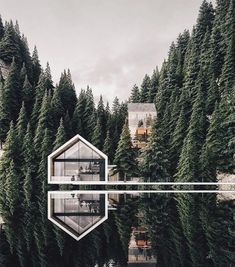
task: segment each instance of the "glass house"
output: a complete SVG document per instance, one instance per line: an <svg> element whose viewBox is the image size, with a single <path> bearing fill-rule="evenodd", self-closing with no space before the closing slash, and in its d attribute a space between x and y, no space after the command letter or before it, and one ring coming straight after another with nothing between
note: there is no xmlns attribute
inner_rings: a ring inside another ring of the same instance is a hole
<svg viewBox="0 0 235 267"><path fill-rule="evenodd" d="M79 135L77 135L70 140L51 154L48 157L48 183L53 184L81 184L102 183L106 183L108 174L107 156L99 150L86 140Z"/></svg>
<svg viewBox="0 0 235 267"><path fill-rule="evenodd" d="M70 235L77 240L79 240L105 221L108 217L108 205L107 194L103 193L95 192L90 193L88 192L82 193L78 191L49 191L48 194L48 219L51 221Z"/></svg>
<svg viewBox="0 0 235 267"><path fill-rule="evenodd" d="M152 124L153 121L156 116L156 112L155 105L152 103L128 103L128 123L132 141L133 146L139 148L140 148L144 147L151 132L151 128Z"/></svg>

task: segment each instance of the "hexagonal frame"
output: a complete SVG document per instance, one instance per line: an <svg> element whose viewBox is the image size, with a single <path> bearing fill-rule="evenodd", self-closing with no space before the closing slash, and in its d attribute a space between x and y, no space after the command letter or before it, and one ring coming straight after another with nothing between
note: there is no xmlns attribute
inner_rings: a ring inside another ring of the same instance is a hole
<svg viewBox="0 0 235 267"><path fill-rule="evenodd" d="M53 219L51 207L51 195L54 194L73 194L82 193L79 191L48 191L48 219L61 229L64 231L76 240L78 241L80 240L95 229L97 227L102 224L102 223L108 219L108 193L104 192L106 193L102 192L103 195L104 194L105 196L105 216L97 222L92 226L83 232L82 234L78 235L73 234L73 232L68 229L54 219ZM101 192L97 191L94 191L90 192L88 191L85 193L90 194L100 194Z"/></svg>
<svg viewBox="0 0 235 267"><path fill-rule="evenodd" d="M48 157L48 184L72 184L76 185L83 184L107 184L108 180L108 157L101 151L81 136L78 134L72 138L60 147L51 153ZM103 181L52 181L52 173L53 163L53 159L68 149L74 144L78 142L79 141L80 141L86 145L88 147L94 151L105 160L105 180Z"/></svg>

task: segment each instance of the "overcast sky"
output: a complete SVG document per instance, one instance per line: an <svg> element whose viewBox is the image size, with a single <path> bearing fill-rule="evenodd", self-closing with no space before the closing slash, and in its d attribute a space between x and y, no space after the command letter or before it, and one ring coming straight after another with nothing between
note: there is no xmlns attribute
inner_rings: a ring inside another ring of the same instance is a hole
<svg viewBox="0 0 235 267"><path fill-rule="evenodd" d="M73 0L0 0L1 14L4 20L10 19L19 21L21 31L27 36L31 51L35 44L38 49L42 66L45 67L46 62L49 61L54 81L58 82L60 74L64 69L70 68L77 91L89 84L92 88L96 98L101 94L110 101L116 96L123 100L127 98L133 85L139 85L146 73L151 74L156 65L161 66L162 62L167 55L170 43L176 39L178 34L185 29L191 29L195 23L202 0Z"/></svg>

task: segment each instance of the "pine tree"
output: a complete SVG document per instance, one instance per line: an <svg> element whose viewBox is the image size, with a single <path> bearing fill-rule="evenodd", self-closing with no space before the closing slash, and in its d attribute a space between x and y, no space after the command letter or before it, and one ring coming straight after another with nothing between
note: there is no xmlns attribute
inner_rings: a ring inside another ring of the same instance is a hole
<svg viewBox="0 0 235 267"><path fill-rule="evenodd" d="M20 87L23 87L23 84L25 80L26 74L27 76L27 70L25 64L25 62L24 62L21 68L20 73L19 79L20 85Z"/></svg>
<svg viewBox="0 0 235 267"><path fill-rule="evenodd" d="M112 145L112 141L110 137L110 133L108 129L106 136L105 143L104 141L103 151L108 157L110 164L113 160L113 158L114 154L113 156Z"/></svg>
<svg viewBox="0 0 235 267"><path fill-rule="evenodd" d="M31 82L33 78L32 68L33 64L32 63L32 59L29 50L27 38L23 35L20 38L20 49L22 58L22 62L24 62L28 77ZM22 81L23 83L24 79L24 74Z"/></svg>
<svg viewBox="0 0 235 267"><path fill-rule="evenodd" d="M214 78L216 81L220 76L222 71L222 67L224 63L224 57L225 47L225 43L223 42L223 38L220 27L215 26L213 29L211 36L210 45L210 64L212 72L211 74Z"/></svg>
<svg viewBox="0 0 235 267"><path fill-rule="evenodd" d="M39 60L38 53L36 46L35 45L32 55L32 65L33 75L33 79L32 79L34 83L32 84L35 86L36 86L39 80L40 75L42 70L41 69L41 65Z"/></svg>
<svg viewBox="0 0 235 267"><path fill-rule="evenodd" d="M66 135L68 138L68 139L72 138L73 134L71 122L71 120L69 116L68 111L67 111L64 118L64 126L66 134Z"/></svg>
<svg viewBox="0 0 235 267"><path fill-rule="evenodd" d="M2 144L5 140L7 132L8 132L10 121L9 109L7 107L5 99L4 88L3 80L1 80L0 87L0 137L1 147L2 145Z"/></svg>
<svg viewBox="0 0 235 267"><path fill-rule="evenodd" d="M76 93L75 90L73 82L72 84L71 74L69 70L67 71L69 72L64 71L61 75L58 87L59 93L60 91L60 96L63 106L63 107L65 111L69 110L68 111L70 118L72 118L76 105L77 101Z"/></svg>
<svg viewBox="0 0 235 267"><path fill-rule="evenodd" d="M176 171L176 169L179 158L183 144L183 142L187 132L187 125L186 118L184 113L184 109L182 108L180 112L176 126L174 131L172 135L172 140L170 146L170 150L169 157L171 164L171 174L174 174Z"/></svg>
<svg viewBox="0 0 235 267"><path fill-rule="evenodd" d="M185 74L183 86L184 87L183 90L185 90L189 93L190 97L190 99L193 94L195 97L195 90L194 92L195 85L199 71L200 68L199 63L199 49L197 46L195 33L195 29L193 33L194 35L191 37L190 44L189 48L190 47L189 51L186 51L189 53L189 57L185 62L185 71L184 69Z"/></svg>
<svg viewBox="0 0 235 267"><path fill-rule="evenodd" d="M176 44L177 54L177 66L176 71L178 79L178 85L181 89L183 85L184 74L185 75L184 71L184 67L186 60L186 55L187 47L189 47L190 34L188 30L184 30L184 32L178 36Z"/></svg>
<svg viewBox="0 0 235 267"><path fill-rule="evenodd" d="M26 113L28 118L30 118L32 112L34 100L34 96L35 92L34 89L30 83L26 74L25 79L23 84L22 93L22 99L25 104Z"/></svg>
<svg viewBox="0 0 235 267"><path fill-rule="evenodd" d="M151 81L150 77L146 74L141 85L140 92L140 102L145 103L147 103L149 99L149 95L151 90Z"/></svg>
<svg viewBox="0 0 235 267"><path fill-rule="evenodd" d="M13 158L15 160L18 154L17 139L15 130L13 122L11 122L9 131L8 132L6 140L4 147L3 154L1 158L1 166L0 164L1 170L0 174L1 182L1 188L3 188L5 182L6 172L7 174L7 169L10 168L10 164ZM1 189L1 196L3 192L4 193L3 189L2 191Z"/></svg>
<svg viewBox="0 0 235 267"><path fill-rule="evenodd" d="M53 149L55 150L61 146L66 142L66 136L64 127L63 123L63 119L61 118L59 127L57 131L56 138L53 144Z"/></svg>
<svg viewBox="0 0 235 267"><path fill-rule="evenodd" d="M219 161L219 156L221 153L222 149L222 145L221 141L223 137L222 125L221 117L219 113L219 109L218 104L216 104L214 113L213 113L206 139L203 147L202 152L200 159L201 173L202 178L200 179L204 182L216 182L216 174L217 168Z"/></svg>
<svg viewBox="0 0 235 267"><path fill-rule="evenodd" d="M14 26L12 22L10 22L10 23L6 25L4 31L5 29L4 35L1 40L0 47L0 58L6 62L7 63L11 63L13 58L14 58L17 63L20 62L21 62L20 47L19 43L19 39L15 31Z"/></svg>
<svg viewBox="0 0 235 267"><path fill-rule="evenodd" d="M107 130L107 126L106 115L103 99L102 95L101 95L98 103L97 110L97 118L99 118L101 126L101 134L100 136L102 145L103 145L105 138L105 137Z"/></svg>
<svg viewBox="0 0 235 267"><path fill-rule="evenodd" d="M66 142L66 137L63 123L63 119L61 117L60 123L56 136L56 138L53 144L53 150L55 150L61 146ZM60 256L61 254L62 256L65 243L65 237L63 232L55 226L53 230L55 234L55 236L59 250L60 250Z"/></svg>
<svg viewBox="0 0 235 267"><path fill-rule="evenodd" d="M20 183L19 178L21 175L20 170L21 172L19 161L18 154L18 140L14 126L12 121L8 132L4 148L3 155L1 156L0 169L0 182L1 186L0 195L0 203L1 215L3 219L6 223L6 227L5 229L7 240L9 244L11 252L12 253L17 239L19 227L20 227L19 218L21 212L20 199Z"/></svg>
<svg viewBox="0 0 235 267"><path fill-rule="evenodd" d="M226 53L224 59L224 63L223 67L220 81L221 91L228 90L226 89L231 89L234 84L235 80L233 75L235 71L235 49L234 45L235 41L235 16L234 12L235 8L235 5L233 0L231 0L229 8L226 17L226 33L225 37L227 42Z"/></svg>
<svg viewBox="0 0 235 267"><path fill-rule="evenodd" d="M206 266L207 258L207 244L204 232L199 218L199 214L201 205L201 194L177 194L176 196L177 206L181 223L182 225L183 232L187 241L187 245L189 248L190 259L191 261L190 266Z"/></svg>
<svg viewBox="0 0 235 267"><path fill-rule="evenodd" d="M20 87L19 78L19 71L14 59L13 60L13 61L10 68L9 73L6 80L4 84L3 93L3 104L5 111L8 115L9 116L9 120L13 120L15 122L18 117L18 114L20 110L22 98L22 92Z"/></svg>
<svg viewBox="0 0 235 267"><path fill-rule="evenodd" d="M54 129L57 129L59 125L61 117L63 117L65 112L64 111L63 105L61 100L60 98L60 94L58 88L55 88L51 103L51 114L53 122Z"/></svg>
<svg viewBox="0 0 235 267"><path fill-rule="evenodd" d="M46 66L44 73L45 79L45 87L46 87L48 91L52 91L53 87L54 89L52 78L50 66L48 61L47 63Z"/></svg>
<svg viewBox="0 0 235 267"><path fill-rule="evenodd" d="M48 98L47 93L45 93L40 111L40 113L38 121L37 129L36 129L34 141L35 149L39 156L42 151L41 150L41 145L43 138L44 134L43 134L46 128L49 129L53 128L51 126L50 101L49 96Z"/></svg>
<svg viewBox="0 0 235 267"><path fill-rule="evenodd" d="M166 90L167 86L167 63L168 62L164 61L160 72L159 83L159 87L158 92L156 96L156 106L157 110L158 118L162 118L162 116L163 116L166 104L168 102L169 98L168 90Z"/></svg>
<svg viewBox="0 0 235 267"><path fill-rule="evenodd" d="M231 266L235 264L235 255L233 247L234 234L231 229L233 228L234 220L233 216L234 214L234 205L233 201L218 201L215 194L203 194L203 202L201 206L201 212L200 216L202 223L202 225L206 235L209 249L209 253L208 257L211 261L213 266ZM223 249L218 245L223 243Z"/></svg>
<svg viewBox="0 0 235 267"><path fill-rule="evenodd" d="M44 72L41 72L38 83L35 89L35 100L31 117L31 121L30 121L33 132L36 128L36 124L37 125L40 113L40 110L43 104L43 99L45 95L45 94L51 96L51 92L53 89L53 84L51 80L50 81L51 77L49 70L47 70L47 74L44 70Z"/></svg>
<svg viewBox="0 0 235 267"><path fill-rule="evenodd" d="M149 97L148 102L151 103L155 102L156 95L158 90L159 82L159 78L160 74L158 69L156 66L156 70L155 68L151 77L151 88L149 92Z"/></svg>
<svg viewBox="0 0 235 267"><path fill-rule="evenodd" d="M87 87L86 94L86 103L84 111L84 115L83 126L85 134L87 140L90 141L92 140L92 136L93 130L95 126L95 106L94 99L91 88Z"/></svg>
<svg viewBox="0 0 235 267"><path fill-rule="evenodd" d="M136 158L134 150L132 146L131 138L129 129L127 121L126 121L123 127L122 131L118 145L115 155L114 162L114 164L116 164L115 172L118 172L122 178L128 176L135 175L136 171L136 166L137 166L136 162Z"/></svg>
<svg viewBox="0 0 235 267"><path fill-rule="evenodd" d="M128 256L128 247L131 235L131 227L135 224L136 218L135 218L137 211L137 204L135 199L128 199L125 203L121 203L118 207L115 215L117 228L120 238L125 255Z"/></svg>
<svg viewBox="0 0 235 267"><path fill-rule="evenodd" d="M6 179L4 187L5 187L6 193L6 204L9 209L11 215L13 215L16 210L19 203L19 195L18 184L19 186L18 176L16 172L15 167L13 160L11 160L9 168L7 171Z"/></svg>
<svg viewBox="0 0 235 267"><path fill-rule="evenodd" d="M86 135L83 123L84 119L84 115L86 106L86 97L84 89L83 91L82 89L79 95L77 103L73 114L72 123L73 130L74 134L79 134L83 137L86 138Z"/></svg>
<svg viewBox="0 0 235 267"><path fill-rule="evenodd" d="M159 117L156 121L156 118L152 126L152 132L150 136L149 141L146 146L143 150L141 155L142 161L140 164L142 172L145 178L150 178L152 182L155 181L161 181L165 182L168 181L168 183L171 179L168 172L168 161L163 134L161 127L162 122L161 121Z"/></svg>
<svg viewBox="0 0 235 267"><path fill-rule="evenodd" d="M219 88L216 81L214 76L212 76L210 80L210 82L207 94L206 108L206 112L209 116L210 115L213 113L215 105L215 103L220 101L220 97Z"/></svg>
<svg viewBox="0 0 235 267"><path fill-rule="evenodd" d="M28 207L31 203L32 205L33 199L35 202L35 196L37 185L35 184L35 180L37 169L37 165L35 161L36 156L35 153L33 142L33 138L30 124L28 124L23 144L23 148L24 168L24 174L25 178L24 183L24 192L27 205Z"/></svg>
<svg viewBox="0 0 235 267"><path fill-rule="evenodd" d="M0 42L3 37L4 35L4 28L1 16L0 17Z"/></svg>
<svg viewBox="0 0 235 267"><path fill-rule="evenodd" d="M25 106L23 101L22 105L17 122L16 128L17 134L19 138L19 141L22 142L24 138L26 132L27 126L27 122L26 111Z"/></svg>
<svg viewBox="0 0 235 267"><path fill-rule="evenodd" d="M134 103L138 103L140 100L140 94L138 86L134 85L132 89L130 98L130 102Z"/></svg>
<svg viewBox="0 0 235 267"><path fill-rule="evenodd" d="M199 181L199 171L198 173L199 162L198 162L200 155L203 142L205 137L207 125L204 102L203 100L204 98L202 92L202 90L199 86L197 97L194 104L189 126L188 132L183 144L182 151L180 157L178 166L177 181L180 182L194 182Z"/></svg>
<svg viewBox="0 0 235 267"><path fill-rule="evenodd" d="M47 159L48 155L52 152L52 137L49 130L46 127L42 133L43 137L42 142L42 146L40 156L41 156L40 161L39 167L37 169L37 178L38 182L36 195L37 199L38 207L38 211L37 218L35 224L34 237L38 252L38 257L42 266L46 266L46 261L47 263L46 256L47 258L46 252L50 236L52 239L53 237L49 235L49 230L50 228L48 224L47 215L47 193L48 189L47 180Z"/></svg>
<svg viewBox="0 0 235 267"><path fill-rule="evenodd" d="M92 140L92 144L99 149L102 150L103 145L103 141L102 130L100 118L97 118L97 122L93 133Z"/></svg>
<svg viewBox="0 0 235 267"><path fill-rule="evenodd" d="M203 0L199 10L199 14L197 19L196 30L196 40L199 46L201 44L203 40L207 30L211 31L213 25L214 17L214 9L211 2L209 3L205 0Z"/></svg>
<svg viewBox="0 0 235 267"><path fill-rule="evenodd" d="M227 92L223 94L220 104L219 108L222 119L223 138L222 139L223 144L223 148L220 155L220 160L219 169L226 172L233 173L234 172L235 160L234 162L235 155L234 150L235 152L235 141L234 137L235 133L235 111L234 113L235 107L235 87L233 87L232 90L228 90Z"/></svg>
<svg viewBox="0 0 235 267"><path fill-rule="evenodd" d="M176 46L174 42L173 42L170 47L168 55L167 70L166 86L165 90L166 94L165 97L170 98L172 94L178 92L179 86L179 78L177 75L177 68L179 63L178 62L179 58L177 52Z"/></svg>

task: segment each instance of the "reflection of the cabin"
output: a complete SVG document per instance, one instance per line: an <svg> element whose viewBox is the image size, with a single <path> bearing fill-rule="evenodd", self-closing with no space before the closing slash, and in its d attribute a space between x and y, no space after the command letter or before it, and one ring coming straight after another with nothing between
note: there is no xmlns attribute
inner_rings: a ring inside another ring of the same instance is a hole
<svg viewBox="0 0 235 267"><path fill-rule="evenodd" d="M56 157L53 160L52 181L105 181L105 159L101 157L98 153L81 141L79 140Z"/></svg>
<svg viewBox="0 0 235 267"><path fill-rule="evenodd" d="M63 227L74 234L75 236L79 236L102 219L105 215L105 194L88 194L70 193L72 194L64 193L58 194L52 194L50 200L50 217Z"/></svg>

